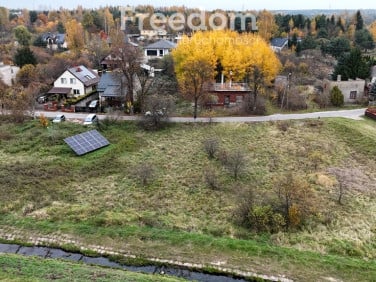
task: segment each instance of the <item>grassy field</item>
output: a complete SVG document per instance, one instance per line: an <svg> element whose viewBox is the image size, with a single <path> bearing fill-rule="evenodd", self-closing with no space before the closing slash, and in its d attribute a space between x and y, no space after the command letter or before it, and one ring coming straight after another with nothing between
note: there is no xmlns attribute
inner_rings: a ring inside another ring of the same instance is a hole
<svg viewBox="0 0 376 282"><path fill-rule="evenodd" d="M63 261L59 260L45 259L34 257L26 257L14 255L0 255L0 280L5 281L50 281L54 280L63 281L104 281L145 282L150 282L154 281L163 282L171 282L186 281L180 279L158 275L149 275L130 272L122 270L118 270L82 264Z"/></svg>
<svg viewBox="0 0 376 282"><path fill-rule="evenodd" d="M124 250L141 257L156 257L187 262L220 265L241 270L273 275L283 275L301 281L324 281L332 278L347 281L372 281L376 275L376 243L375 239L376 225L375 181L376 125L372 120L358 121L342 119L329 119L317 121L300 121L247 124L173 124L158 132L145 132L132 123L103 123L100 130L112 145L78 158L64 142L63 138L88 130L80 125L70 123L52 124L46 129L35 120L17 126L1 120L0 132L0 228L4 230L20 229L25 234L67 234L89 244L98 244ZM302 226L288 232L256 233L238 224L234 219L243 197L251 190L263 201L276 196L275 181L290 172L303 177L314 191L315 216L306 219ZM220 140L219 151L228 153L239 150L245 153L246 164L243 172L236 181L218 159L209 159L203 148L203 141L215 137ZM337 203L339 190L337 181L331 172L334 168L354 177L347 183L342 205ZM154 178L145 186L135 175L135 169L146 165L154 169ZM208 168L215 173L217 184L215 189L209 187L204 178Z"/></svg>

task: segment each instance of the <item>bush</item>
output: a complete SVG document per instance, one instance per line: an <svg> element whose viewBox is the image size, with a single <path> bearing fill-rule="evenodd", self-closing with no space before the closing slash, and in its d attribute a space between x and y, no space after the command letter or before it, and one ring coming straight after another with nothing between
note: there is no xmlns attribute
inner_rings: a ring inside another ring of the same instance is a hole
<svg viewBox="0 0 376 282"><path fill-rule="evenodd" d="M222 162L228 171L231 173L235 180L237 180L244 170L246 165L246 158L245 153L241 150L235 150L235 151L225 154L226 157L222 159Z"/></svg>
<svg viewBox="0 0 376 282"><path fill-rule="evenodd" d="M140 182L143 186L147 186L154 178L155 174L155 171L154 166L148 163L144 163L142 164L141 164L134 169L134 175Z"/></svg>
<svg viewBox="0 0 376 282"><path fill-rule="evenodd" d="M209 188L215 190L220 189L219 181L218 180L219 176L215 169L211 167L207 167L204 171L204 179Z"/></svg>
<svg viewBox="0 0 376 282"><path fill-rule="evenodd" d="M330 100L332 105L338 107L339 107L343 106L344 102L344 97L341 91L338 87L339 86L334 86L331 91L330 94Z"/></svg>
<svg viewBox="0 0 376 282"><path fill-rule="evenodd" d="M219 139L215 137L212 137L205 139L203 142L204 149L207 154L209 159L213 159L218 150L219 146Z"/></svg>
<svg viewBox="0 0 376 282"><path fill-rule="evenodd" d="M279 213L275 213L270 205L266 205L264 206L255 206L249 210L248 217L249 222L250 226L254 231L259 232L272 232L274 233L280 231L284 227L285 223L283 216Z"/></svg>

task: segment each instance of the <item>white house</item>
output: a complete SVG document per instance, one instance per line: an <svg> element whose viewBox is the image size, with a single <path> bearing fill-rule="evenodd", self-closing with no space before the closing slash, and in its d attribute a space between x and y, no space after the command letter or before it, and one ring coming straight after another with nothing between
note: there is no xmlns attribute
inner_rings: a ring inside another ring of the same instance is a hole
<svg viewBox="0 0 376 282"><path fill-rule="evenodd" d="M344 102L347 103L354 103L358 102L364 98L365 96L365 87L366 83L365 80L361 79L358 78L354 80L350 79L347 81L343 81L341 80L341 76L339 74L336 81L332 81L325 79L324 78L323 85L323 92L328 95L329 95L331 90L336 86L340 89L344 97Z"/></svg>
<svg viewBox="0 0 376 282"><path fill-rule="evenodd" d="M145 47L144 46L145 56L148 58L161 58L170 53L172 49L176 48L176 44L170 41L162 39Z"/></svg>
<svg viewBox="0 0 376 282"><path fill-rule="evenodd" d="M54 87L47 94L58 94L63 96L66 98L71 97L75 97L85 95L95 91L97 86L100 79L98 74L82 65L68 68L62 75L61 75L56 79L54 83Z"/></svg>

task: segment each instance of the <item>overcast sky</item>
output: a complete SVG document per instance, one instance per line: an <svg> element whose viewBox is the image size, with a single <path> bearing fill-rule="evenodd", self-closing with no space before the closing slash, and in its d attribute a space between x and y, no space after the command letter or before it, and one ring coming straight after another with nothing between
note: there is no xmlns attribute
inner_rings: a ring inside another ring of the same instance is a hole
<svg viewBox="0 0 376 282"><path fill-rule="evenodd" d="M118 0L82 0L78 1L74 0L15 0L0 0L0 6L4 6L8 8L25 8L33 10L57 9L60 7L71 9L76 8L78 4L86 8L96 8L108 6L135 6L139 4L149 4L155 7L168 6L176 5L181 6L202 8L204 10L212 10L218 8L229 10L241 10L245 9L252 10L260 10L264 9L271 10L277 10L286 9L286 10L301 9L376 9L376 1L372 0L318 0L314 1L284 0L264 0L260 1L244 0L235 0L231 1L225 0L210 1L206 0L137 0L130 1Z"/></svg>

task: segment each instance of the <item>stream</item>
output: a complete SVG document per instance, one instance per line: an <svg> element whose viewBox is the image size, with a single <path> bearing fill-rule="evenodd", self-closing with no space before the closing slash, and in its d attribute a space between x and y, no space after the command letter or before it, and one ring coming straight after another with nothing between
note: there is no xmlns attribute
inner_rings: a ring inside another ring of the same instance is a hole
<svg viewBox="0 0 376 282"><path fill-rule="evenodd" d="M239 278L234 278L229 276L214 274L209 274L182 268L169 266L150 265L148 266L137 266L125 265L110 261L107 257L91 257L76 253L68 252L57 248L33 246L34 247L23 246L16 244L6 244L0 243L0 253L17 254L27 256L35 256L43 258L62 259L94 265L102 266L136 272L151 274L162 274L179 277L189 280L208 282L241 282L251 281Z"/></svg>

